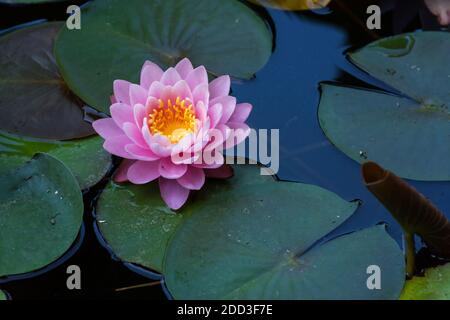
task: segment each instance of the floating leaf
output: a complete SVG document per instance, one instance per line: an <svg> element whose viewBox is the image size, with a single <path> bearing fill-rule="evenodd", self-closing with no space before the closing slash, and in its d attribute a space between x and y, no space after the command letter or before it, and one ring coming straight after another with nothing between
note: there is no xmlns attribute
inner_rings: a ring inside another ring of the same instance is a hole
<svg viewBox="0 0 450 320"><path fill-rule="evenodd" d="M430 181L450 181L450 145L449 141L450 125L450 92L448 85L450 78L450 65L447 60L450 49L450 34L445 32L421 32L392 37L378 41L350 55L351 60L367 72L408 96L402 97L382 92L322 84L322 96L319 108L319 118L322 129L335 146L356 161L363 162L367 159L374 161L405 178Z"/></svg>
<svg viewBox="0 0 450 320"><path fill-rule="evenodd" d="M416 277L406 282L406 284L400 298L402 300L450 300L450 264L445 264L447 265L440 266L426 270L424 277Z"/></svg>
<svg viewBox="0 0 450 320"><path fill-rule="evenodd" d="M35 154L41 152L47 153L55 157L64 163L72 172L79 182L81 189L85 189L98 183L107 172L111 165L111 157L102 147L103 140L99 136L76 140L63 142L26 138L0 132L0 174L4 173L14 168L21 166Z"/></svg>
<svg viewBox="0 0 450 320"><path fill-rule="evenodd" d="M0 301L2 301L7 300L7 296L5 292L1 290L0 291Z"/></svg>
<svg viewBox="0 0 450 320"><path fill-rule="evenodd" d="M267 7L283 10L295 11L306 10L314 10L323 8L327 6L332 0L248 0L251 2L262 6Z"/></svg>
<svg viewBox="0 0 450 320"><path fill-rule="evenodd" d="M60 161L46 154L38 154L29 162L22 167L0 176L0 223L1 227L0 240L0 277L30 272L41 268L60 258L69 248L76 238L82 222L83 210L82 196L76 180L68 169Z"/></svg>
<svg viewBox="0 0 450 320"><path fill-rule="evenodd" d="M164 266L165 283L175 299L397 299L404 281L404 257L397 244L386 233L382 225L340 237L324 243L315 244L353 214L357 206L357 202L346 202L333 193L312 185L279 182L242 187L238 184L231 184L235 193L229 194L218 187L209 191L208 196L201 201L193 214L181 224L173 236L167 251ZM378 265L383 271L382 290L367 290L367 267L371 265Z"/></svg>
<svg viewBox="0 0 450 320"><path fill-rule="evenodd" d="M34 137L62 140L87 136L93 133L92 126L83 120L82 104L69 90L59 74L53 54L53 47L54 39L62 24L58 23L46 23L22 29L0 37L0 92L0 128L9 132Z"/></svg>
<svg viewBox="0 0 450 320"><path fill-rule="evenodd" d="M215 74L227 74L240 78L249 78L267 62L272 50L272 36L264 21L243 4L235 0L212 1L208 0L131 0L127 1L111 0L99 0L89 4L82 12L82 29L74 32L64 28L57 41L55 52L63 76L73 91L85 101L94 107L105 112L109 112L109 98L112 93L112 84L115 79L123 79L138 83L140 70L146 60L150 60L165 68L172 66L182 58L187 57L196 65L204 65Z"/></svg>
<svg viewBox="0 0 450 320"><path fill-rule="evenodd" d="M119 185L111 182L100 196L97 206L97 220L101 233L116 255L122 260L138 264L159 272L162 272L162 264L168 242L177 227L181 224L185 217L204 205L201 199L208 198L208 194L225 192L227 197L232 195L236 197L239 193L239 188L235 189L231 187L237 185L243 188L248 185L266 183L273 180L270 176L259 176L259 168L255 166L247 166L246 168L236 167L237 174L232 179L225 181L219 181L209 180L202 191L195 195L193 201L185 206L181 212L176 214L170 210L161 198L157 184L153 183L145 185L133 185L129 184Z"/></svg>
<svg viewBox="0 0 450 320"><path fill-rule="evenodd" d="M450 257L450 221L425 197L404 181L391 172L384 169L377 164L369 161L362 166L362 172L364 181L367 187L389 211L400 224L407 234L412 234L417 233L423 238L432 252L442 257Z"/></svg>

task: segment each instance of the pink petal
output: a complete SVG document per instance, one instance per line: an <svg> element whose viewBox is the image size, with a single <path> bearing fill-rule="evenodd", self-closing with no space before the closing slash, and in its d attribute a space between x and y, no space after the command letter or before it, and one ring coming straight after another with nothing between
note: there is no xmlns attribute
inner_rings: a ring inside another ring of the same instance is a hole
<svg viewBox="0 0 450 320"><path fill-rule="evenodd" d="M145 184L152 181L156 179L160 176L158 168L159 168L159 161L137 161L133 164L132 164L128 170L127 174L129 181L135 184Z"/></svg>
<svg viewBox="0 0 450 320"><path fill-rule="evenodd" d="M210 95L212 99L215 98L219 97L226 96L229 94L230 90L230 77L227 75L223 76L221 76L213 80L209 85L209 89Z"/></svg>
<svg viewBox="0 0 450 320"><path fill-rule="evenodd" d="M160 81L162 84L167 85L173 86L175 83L181 80L181 78L177 71L173 68L168 68L164 73Z"/></svg>
<svg viewBox="0 0 450 320"><path fill-rule="evenodd" d="M136 104L141 104L145 105L147 100L147 90L140 86L139 85L131 84L130 87L130 105L133 106Z"/></svg>
<svg viewBox="0 0 450 320"><path fill-rule="evenodd" d="M157 99L159 99L160 98L165 87L161 82L156 81L152 83L149 89L148 95Z"/></svg>
<svg viewBox="0 0 450 320"><path fill-rule="evenodd" d="M191 101L193 100L192 93L186 81L184 80L180 80L175 84L173 88L173 92L176 96L181 98L182 99L188 99Z"/></svg>
<svg viewBox="0 0 450 320"><path fill-rule="evenodd" d="M188 58L183 58L175 67L182 79L185 79L188 75L193 69L193 68L192 64Z"/></svg>
<svg viewBox="0 0 450 320"><path fill-rule="evenodd" d="M122 103L115 103L117 104L113 104L110 108L110 112L113 119L120 128L122 128L122 125L126 122L132 122L134 121L134 117L133 110L129 105Z"/></svg>
<svg viewBox="0 0 450 320"><path fill-rule="evenodd" d="M92 125L94 129L100 136L106 140L107 139L117 136L123 135L123 131L120 129L112 118L106 118L104 119L100 119L93 122Z"/></svg>
<svg viewBox="0 0 450 320"><path fill-rule="evenodd" d="M204 84L208 84L208 78L206 70L204 66L200 66L190 72L186 78L186 80L192 90L193 90L199 85Z"/></svg>
<svg viewBox="0 0 450 320"><path fill-rule="evenodd" d="M140 104L136 104L133 109L134 119L136 126L140 129L142 128L144 120L148 115L147 113L147 109L144 105Z"/></svg>
<svg viewBox="0 0 450 320"><path fill-rule="evenodd" d="M193 100L195 104L199 102L200 101L205 102L203 103L208 104L209 100L209 96L208 85L206 84L201 84L196 87L193 92Z"/></svg>
<svg viewBox="0 0 450 320"><path fill-rule="evenodd" d="M245 122L249 116L252 110L252 105L248 103L240 103L242 104L237 104L234 112L228 121L231 122Z"/></svg>
<svg viewBox="0 0 450 320"><path fill-rule="evenodd" d="M211 107L210 107L208 111L208 115L210 119L212 128L215 128L221 119L222 117L223 108L221 104L219 102Z"/></svg>
<svg viewBox="0 0 450 320"><path fill-rule="evenodd" d="M163 74L163 72L161 68L157 65L149 61L146 61L141 72L140 83L140 85L146 89L149 89L152 83L160 80Z"/></svg>
<svg viewBox="0 0 450 320"><path fill-rule="evenodd" d="M200 163L195 162L193 165L194 167L206 169L215 169L221 167L224 163L225 162L224 158L222 154L218 152L217 152L211 156L215 157L211 159L206 158L210 155L203 153L202 158Z"/></svg>
<svg viewBox="0 0 450 320"><path fill-rule="evenodd" d="M163 136L159 135L154 135L156 136L150 136L150 148L152 152L161 157L167 157L171 155L172 153L172 146L167 138ZM147 139L146 135L143 137Z"/></svg>
<svg viewBox="0 0 450 320"><path fill-rule="evenodd" d="M110 98L111 104L114 104L118 102L114 95L111 95Z"/></svg>
<svg viewBox="0 0 450 320"><path fill-rule="evenodd" d="M208 178L219 179L227 179L233 177L234 173L233 168L228 165L224 165L216 169L204 169L205 173Z"/></svg>
<svg viewBox="0 0 450 320"><path fill-rule="evenodd" d="M129 90L131 83L127 81L123 80L114 80L113 85L114 95L117 102L126 104L130 104L129 97Z"/></svg>
<svg viewBox="0 0 450 320"><path fill-rule="evenodd" d="M181 177L186 173L187 169L187 165L183 164L174 164L170 158L171 157L166 157L168 158L161 159L159 169L159 171L162 177L169 179L177 179Z"/></svg>
<svg viewBox="0 0 450 320"><path fill-rule="evenodd" d="M132 141L125 135L121 135L123 136L116 136L110 139L106 140L105 141L103 145L104 149L108 151L110 153L117 156L130 159L132 158L129 153L125 150L125 146L132 143Z"/></svg>
<svg viewBox="0 0 450 320"><path fill-rule="evenodd" d="M165 202L171 209L176 210L182 207L186 202L189 196L190 190L183 187L175 180L160 178L159 181L160 192L162 197Z"/></svg>
<svg viewBox="0 0 450 320"><path fill-rule="evenodd" d="M128 181L127 172L131 165L135 163L135 160L124 159L121 163L119 167L116 171L113 178L115 182L124 182Z"/></svg>
<svg viewBox="0 0 450 320"><path fill-rule="evenodd" d="M227 123L231 116L233 114L236 107L236 98L231 96L224 96L222 97L216 98L210 101L210 105L212 105L218 103L222 104L223 108L222 117L219 123L223 124Z"/></svg>
<svg viewBox="0 0 450 320"><path fill-rule="evenodd" d="M207 108L203 102L201 101L195 105L196 115L197 119L198 119L202 122L204 122L206 120L207 112Z"/></svg>
<svg viewBox="0 0 450 320"><path fill-rule="evenodd" d="M228 122L227 125L232 131L230 136L225 143L225 148L228 149L242 142L247 138L250 133L250 129L248 125L244 123Z"/></svg>
<svg viewBox="0 0 450 320"><path fill-rule="evenodd" d="M223 144L229 137L231 133L231 131L228 127L228 126L221 124L220 124L215 128L210 130L210 140L207 145L204 149L207 151L218 148L223 148ZM218 150L221 151L223 150Z"/></svg>
<svg viewBox="0 0 450 320"><path fill-rule="evenodd" d="M200 190L204 184L205 182L205 174L203 170L203 169L196 168L191 166L189 166L187 171L182 177L177 180L180 185L190 190Z"/></svg>
<svg viewBox="0 0 450 320"><path fill-rule="evenodd" d="M159 156L154 154L150 149L146 148L142 148L137 145L133 144L129 144L125 146L125 150L130 154L130 158L136 159L137 160L148 161L152 161L157 160L160 158Z"/></svg>
<svg viewBox="0 0 450 320"><path fill-rule="evenodd" d="M122 128L125 133L134 143L143 148L148 148L148 146L144 138L143 137L141 130L137 127L135 123L134 123L127 122L123 124Z"/></svg>

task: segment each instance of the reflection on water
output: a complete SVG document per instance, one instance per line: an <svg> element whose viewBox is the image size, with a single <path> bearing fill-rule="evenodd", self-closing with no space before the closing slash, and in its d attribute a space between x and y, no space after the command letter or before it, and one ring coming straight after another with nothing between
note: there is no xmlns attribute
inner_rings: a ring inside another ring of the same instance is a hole
<svg viewBox="0 0 450 320"><path fill-rule="evenodd" d="M364 228L383 221L389 224L389 231L397 241L401 243L401 230L388 213L365 188L362 182L359 165L330 144L320 128L317 116L317 109L320 97L319 83L325 81L335 81L346 84L393 91L389 87L367 75L349 63L343 54L345 50L363 46L379 38L403 31L412 31L420 27L420 21L427 21L418 4L412 16L408 10L406 18L399 17L400 0L396 2L384 1L392 10L383 17L382 30L375 32L365 29L365 0L349 7L351 1L335 0L329 9L322 9L317 12L289 12L274 10L255 9L270 20L276 36L274 52L268 64L250 81L233 81L232 90L239 101L250 101L255 107L248 121L256 129L280 129L280 164L279 179L315 184L330 190L348 200L360 199L363 204L353 218L329 236ZM92 298L165 298L164 292L158 287L143 288L117 293L114 289L149 282L158 277L138 267L111 260L110 252L103 247L97 239L92 216L85 214L86 235L80 249L74 256L68 255L69 260L52 271L31 279L15 281L14 285L8 284L1 286L17 298L43 298L47 297ZM444 212L450 215L450 182L410 182L414 186L428 197ZM71 264L81 265L83 281L81 292L69 292L65 286L66 277L65 268ZM413 43L410 39L405 39L404 43L397 44L385 43L391 54L404 54ZM92 201L99 192L97 188L85 194L86 213L92 212ZM0 16L3 28L11 27L11 18L3 21ZM58 14L52 17L65 18L65 12ZM361 149L361 157L367 156L366 151ZM45 17L34 13L33 18Z"/></svg>

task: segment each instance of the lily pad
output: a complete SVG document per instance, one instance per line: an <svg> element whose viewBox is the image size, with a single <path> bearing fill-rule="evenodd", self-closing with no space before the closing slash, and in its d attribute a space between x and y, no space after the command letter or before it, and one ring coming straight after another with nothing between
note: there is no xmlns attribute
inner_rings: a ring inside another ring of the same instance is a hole
<svg viewBox="0 0 450 320"><path fill-rule="evenodd" d="M70 171L58 160L46 154L38 154L29 162L22 167L0 176L0 224L2 228L0 235L0 277L30 272L41 268L55 261L67 251L76 238L81 226L83 214L83 205L82 196L76 180Z"/></svg>
<svg viewBox="0 0 450 320"><path fill-rule="evenodd" d="M162 272L162 265L167 245L177 227L183 222L184 218L204 205L204 198L208 198L208 194L226 192L227 197L232 195L236 197L239 193L240 188L255 184L273 183L272 176L259 176L259 168L255 166L235 166L235 177L225 181L219 181L209 180L203 190L193 195L193 199L180 212L176 214L170 210L161 198L157 183L152 183L145 185L135 185L127 184L119 185L112 182L106 187L99 199L96 210L97 216L97 221L101 233L116 255L124 261L134 263L151 269L158 272ZM240 186L235 189L231 186Z"/></svg>
<svg viewBox="0 0 450 320"><path fill-rule="evenodd" d="M422 32L397 36L377 41L350 55L351 60L361 68L405 95L398 96L385 92L344 87L326 84L322 84L322 96L319 108L319 116L321 127L332 143L351 158L361 163L370 160L378 163L389 170L404 178L428 181L450 181L450 146L449 142L450 124L450 92L448 85L450 78L450 65L447 60L450 49L450 34L443 32Z"/></svg>
<svg viewBox="0 0 450 320"><path fill-rule="evenodd" d="M385 231L383 226L378 226L337 238L328 242L315 244L349 217L357 207L357 202L347 202L330 192L315 186L295 183L280 183L241 188L231 197L223 192L210 192L209 196L189 219L185 220L174 235L168 249L164 265L165 282L174 299L397 299L404 283L404 257L397 244ZM382 290L367 290L367 267L371 265L378 265L383 271Z"/></svg>
<svg viewBox="0 0 450 320"><path fill-rule="evenodd" d="M55 49L57 60L64 78L74 92L86 102L99 110L109 113L109 98L112 92L112 84L115 79L122 79L138 83L141 68L146 60L150 60L165 68L175 65L182 57L187 57L196 65L204 65L213 75L228 74L235 77L248 79L268 61L272 47L272 35L263 20L245 5L236 0L211 1L207 0L131 0L127 1L117 0L99 0L88 4L82 11L82 29L74 32L64 28L58 38Z"/></svg>
<svg viewBox="0 0 450 320"><path fill-rule="evenodd" d="M111 156L102 147L103 141L99 136L91 137L83 139L63 142L28 138L18 136L5 133L0 131L0 175L12 169L22 165L31 158L34 154L42 152L48 153L63 162L72 172L78 181L81 189L85 189L98 183L108 171L111 165Z"/></svg>
<svg viewBox="0 0 450 320"><path fill-rule="evenodd" d="M0 301L2 301L7 300L7 296L5 292L1 290L0 291Z"/></svg>
<svg viewBox="0 0 450 320"><path fill-rule="evenodd" d="M440 266L426 270L424 277L415 277L407 282L400 298L402 300L450 300L450 264L445 264L447 265Z"/></svg>
<svg viewBox="0 0 450 320"><path fill-rule="evenodd" d="M83 120L82 102L72 94L60 76L53 54L53 47L55 36L63 24L59 22L53 22L25 28L0 37L0 83L0 129L13 133L41 138L63 140L83 137L93 134L92 126Z"/></svg>
<svg viewBox="0 0 450 320"><path fill-rule="evenodd" d="M310 10L314 10L323 8L327 6L332 0L248 0L251 2L262 6L276 9L293 11Z"/></svg>
<svg viewBox="0 0 450 320"><path fill-rule="evenodd" d="M0 5L1 3L12 4L39 4L44 3L59 2L66 1L64 0L0 0Z"/></svg>

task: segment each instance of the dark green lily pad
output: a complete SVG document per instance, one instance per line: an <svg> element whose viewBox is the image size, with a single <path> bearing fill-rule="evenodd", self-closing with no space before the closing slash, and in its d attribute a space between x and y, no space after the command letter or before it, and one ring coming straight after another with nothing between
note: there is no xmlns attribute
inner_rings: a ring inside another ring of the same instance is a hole
<svg viewBox="0 0 450 320"><path fill-rule="evenodd" d="M127 1L117 0L98 0L91 3L82 10L82 29L74 32L64 28L58 38L55 49L57 60L64 78L75 93L92 106L104 112L109 112L109 98L112 92L112 84L115 79L122 79L138 83L141 68L146 60L150 60L165 68L172 66L184 57L188 57L196 65L204 65L213 75L228 74L235 77L248 79L268 61L272 47L272 35L263 20L243 4L236 0L211 1L207 0L131 0Z"/></svg>
<svg viewBox="0 0 450 320"><path fill-rule="evenodd" d="M401 296L400 299L405 300L450 300L450 264L445 264L447 265L440 266L426 270L424 277L415 277L411 280L407 281Z"/></svg>
<svg viewBox="0 0 450 320"><path fill-rule="evenodd" d="M197 208L196 213L184 221L174 235L168 248L163 271L168 289L175 299L397 299L404 283L404 257L397 244L386 233L382 225L340 237L325 243L313 246L319 240L352 215L357 206L356 202L346 202L333 193L312 185L280 182L258 186L242 188L233 186L240 191L230 196L223 192L210 192L209 197ZM382 271L382 290L368 290L366 269L369 265L378 265Z"/></svg>
<svg viewBox="0 0 450 320"><path fill-rule="evenodd" d="M0 3L13 4L37 4L44 3L59 2L66 1L64 0L0 0Z"/></svg>
<svg viewBox="0 0 450 320"><path fill-rule="evenodd" d="M226 192L226 197L239 194L239 188L235 189L231 186L239 186L243 189L248 185L272 182L272 177L259 175L259 169L256 165L243 167L235 166L236 176L226 181L218 181L208 180L203 190L194 195L193 199L180 212L176 214L170 210L161 198L157 184L153 183L145 185L118 184L110 183L100 196L97 206L97 220L101 233L116 255L124 261L138 264L159 272L162 272L162 265L167 245L176 228L181 224L185 217L196 211L200 207L204 205L204 198L208 198L208 194Z"/></svg>
<svg viewBox="0 0 450 320"><path fill-rule="evenodd" d="M29 162L22 167L0 176L0 223L2 227L0 235L0 277L30 272L41 268L53 262L63 255L70 247L76 238L82 223L83 209L82 196L76 180L70 171L58 160L46 154L38 154Z"/></svg>
<svg viewBox="0 0 450 320"><path fill-rule="evenodd" d="M48 153L63 162L72 172L79 182L81 189L85 189L98 183L108 171L111 165L111 156L102 148L103 140L99 136L64 142L26 138L1 132L0 130L0 175L22 165L31 158L34 154L42 152Z"/></svg>
<svg viewBox="0 0 450 320"><path fill-rule="evenodd" d="M22 29L0 37L0 92L0 129L13 133L28 136L51 139L62 140L77 138L94 134L91 125L83 120L84 115L82 108L83 104L69 90L59 74L53 54L53 45L55 36L63 24L56 21L56 23L46 23Z"/></svg>
<svg viewBox="0 0 450 320"><path fill-rule="evenodd" d="M404 178L429 181L450 181L450 135L450 91L447 86L450 81L450 65L447 60L450 49L450 34L443 32L420 32L380 40L350 55L351 60L367 72L408 96L402 97L382 92L330 85L326 84L322 85L322 96L319 108L319 116L321 127L332 143L351 158L361 163L370 160L376 162Z"/></svg>

